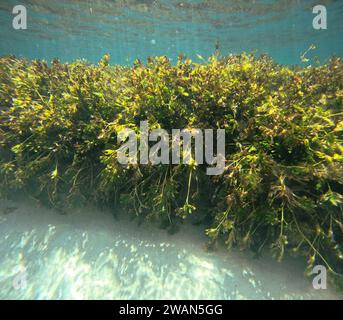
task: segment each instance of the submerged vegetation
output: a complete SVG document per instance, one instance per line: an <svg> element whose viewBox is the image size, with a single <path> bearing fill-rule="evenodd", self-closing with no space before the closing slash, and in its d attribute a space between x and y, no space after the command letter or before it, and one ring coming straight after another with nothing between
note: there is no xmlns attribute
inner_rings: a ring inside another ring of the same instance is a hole
<svg viewBox="0 0 343 320"><path fill-rule="evenodd" d="M41 201L61 209L67 205L91 202L110 207L120 205L141 218L160 219L166 225L175 225L190 215L198 216L206 225L206 234L214 241L224 239L228 247L251 248L257 253L269 246L280 260L286 252L305 255L310 273L314 264L323 263L336 275L343 272L343 107L343 60L333 57L326 65L303 68L278 65L266 56L234 55L223 57L213 56L199 65L181 56L175 66L165 57L150 58L146 64L136 61L133 67L111 66L107 55L96 66L80 60L65 65L56 60L49 65L42 61L30 61L9 57L0 58L0 190L3 195L19 191L28 193ZM160 128L166 129L181 128L226 129L226 158L224 174L217 176L208 176L204 165L121 165L116 161L117 133L126 126L139 133L140 120L148 120L151 129Z"/></svg>

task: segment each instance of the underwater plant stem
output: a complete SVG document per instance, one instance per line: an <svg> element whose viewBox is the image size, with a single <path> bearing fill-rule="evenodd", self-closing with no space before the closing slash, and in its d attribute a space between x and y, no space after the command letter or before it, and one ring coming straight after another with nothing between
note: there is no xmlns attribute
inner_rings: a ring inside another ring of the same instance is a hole
<svg viewBox="0 0 343 320"><path fill-rule="evenodd" d="M293 218L299 233L300 233L303 238L309 245L313 250L322 260L330 271L335 275L341 277L343 277L343 274L338 273L332 269L332 268L326 260L322 255L314 246L311 242L305 235L300 228L294 213L293 211Z"/></svg>
<svg viewBox="0 0 343 320"><path fill-rule="evenodd" d="M188 188L186 201L187 205L189 201L190 189L191 185L192 173L193 169L191 166L190 171L188 183Z"/></svg>
<svg viewBox="0 0 343 320"><path fill-rule="evenodd" d="M341 113L331 114L329 115L331 116L339 116L343 115L343 112L339 112Z"/></svg>
<svg viewBox="0 0 343 320"><path fill-rule="evenodd" d="M283 235L284 219L284 205L282 205L281 210L281 224L280 237L284 236Z"/></svg>

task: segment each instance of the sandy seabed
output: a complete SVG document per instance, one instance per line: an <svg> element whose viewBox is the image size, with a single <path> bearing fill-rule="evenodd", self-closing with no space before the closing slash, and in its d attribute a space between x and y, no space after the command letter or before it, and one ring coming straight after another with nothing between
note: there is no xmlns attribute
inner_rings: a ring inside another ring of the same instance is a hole
<svg viewBox="0 0 343 320"><path fill-rule="evenodd" d="M312 280L303 276L304 267L300 261L293 259L279 263L268 256L253 260L251 252L228 251L222 248L210 253L203 248L207 238L203 235L203 227L190 226L186 224L173 236L149 222L139 226L122 214L116 220L110 212L104 212L91 208L79 209L65 215L58 214L53 210L41 207L32 201L24 200L9 204L0 200L0 299L7 299L342 299L343 296L328 285L328 290L315 290L312 285Z"/></svg>

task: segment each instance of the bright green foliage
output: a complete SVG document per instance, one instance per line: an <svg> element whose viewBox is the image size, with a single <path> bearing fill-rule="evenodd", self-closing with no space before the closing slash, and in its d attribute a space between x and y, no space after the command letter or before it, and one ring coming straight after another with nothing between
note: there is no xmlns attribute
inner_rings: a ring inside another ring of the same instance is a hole
<svg viewBox="0 0 343 320"><path fill-rule="evenodd" d="M29 61L8 57L0 58L0 188L3 193L15 190L22 190L57 207L62 204L89 201L108 206L118 203L141 217L159 218L175 223L191 214L204 218L209 224L206 233L213 239L225 239L227 245L254 249L258 254L264 246L272 248L280 260L286 251L299 253L307 256L309 269L315 262L325 263L336 272L343 272L343 157L342 136L343 60L333 57L326 65L306 68L289 67L276 64L269 58L240 55L220 58L214 54L207 63L197 64L181 57L175 66L165 57L150 58L146 64L137 61L133 67L111 66L107 55L95 66L80 60L66 65L54 60L51 65L41 61ZM117 132L126 126L139 132L139 120L148 120L150 128L194 128L209 129L226 128L226 171L221 176L206 176L205 165L132 165L124 167L116 162Z"/></svg>

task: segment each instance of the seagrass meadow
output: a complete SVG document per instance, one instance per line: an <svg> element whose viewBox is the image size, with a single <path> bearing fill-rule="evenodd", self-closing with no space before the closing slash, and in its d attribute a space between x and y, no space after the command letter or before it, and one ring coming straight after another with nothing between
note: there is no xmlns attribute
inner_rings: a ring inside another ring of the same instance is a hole
<svg viewBox="0 0 343 320"><path fill-rule="evenodd" d="M111 65L109 55L104 56L97 65L81 60L63 64L56 59L50 63L38 60L27 60L10 56L0 58L0 188L2 196L9 197L14 193L25 193L45 204L63 211L67 208L91 203L103 208L120 208L137 219L157 220L172 233L177 225L190 217L202 225L212 247L219 241L224 241L228 248L252 249L257 255L270 249L279 261L287 254L303 256L306 260L309 274L316 263L325 265L336 279L341 279L343 271L343 77L343 60L334 56L326 64L303 67L287 66L275 63L270 57L250 54L222 56L217 52L207 59L197 63L181 56L174 64L165 56L149 58L145 63L138 60L131 66ZM124 127L138 131L141 120L148 120L150 129L161 128L170 131L175 128L225 129L225 145L226 153L224 174L216 176L206 175L205 165L122 165L117 162L116 153L118 149L117 134Z"/></svg>

